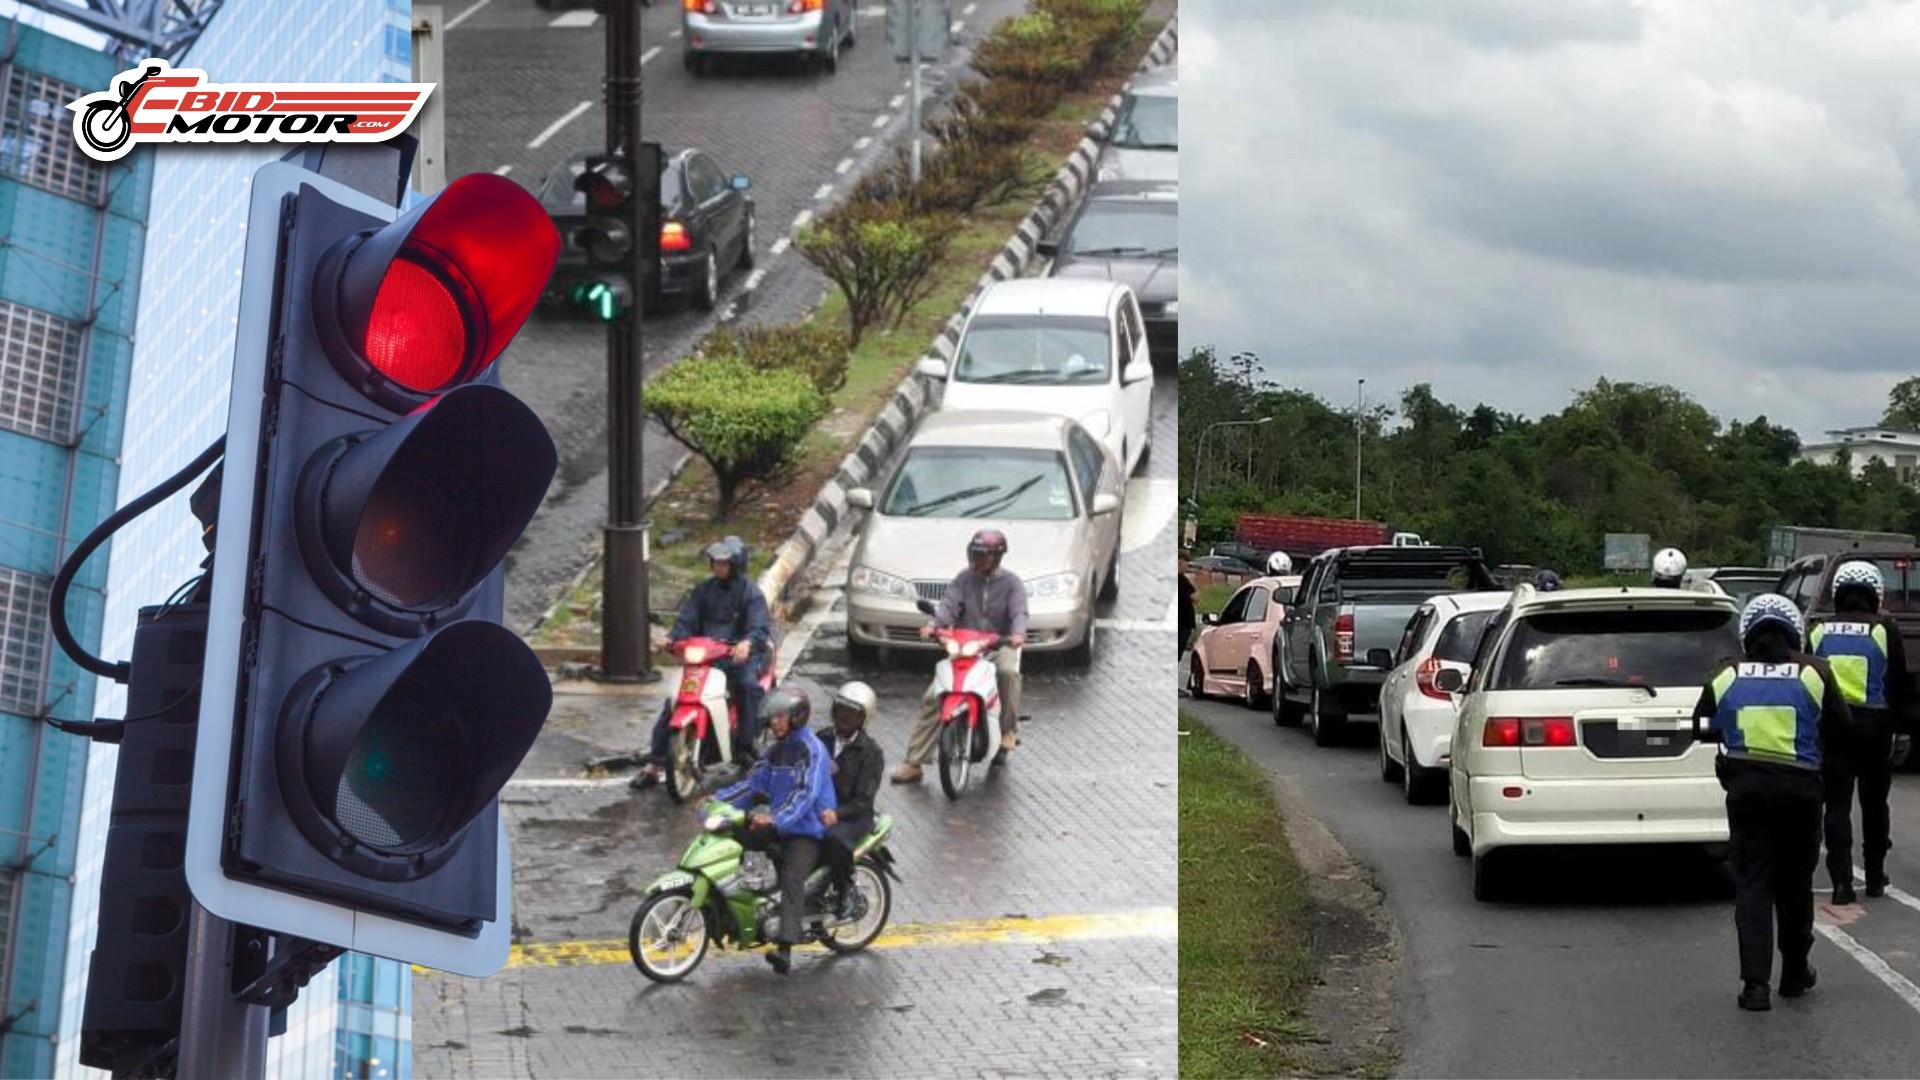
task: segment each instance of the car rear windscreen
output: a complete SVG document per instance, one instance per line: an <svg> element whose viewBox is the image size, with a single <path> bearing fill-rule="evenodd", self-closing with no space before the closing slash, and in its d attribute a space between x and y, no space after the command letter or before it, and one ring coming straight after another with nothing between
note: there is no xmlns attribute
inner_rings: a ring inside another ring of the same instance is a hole
<svg viewBox="0 0 1920 1080"><path fill-rule="evenodd" d="M1622 686L1702 686L1718 663L1740 652L1736 613L1722 610L1643 609L1594 612L1547 612L1524 617L1515 625L1490 686L1490 690Z"/></svg>
<svg viewBox="0 0 1920 1080"><path fill-rule="evenodd" d="M1482 631L1495 613L1494 609L1463 613L1454 617L1443 629L1434 649L1434 657L1440 660L1470 664Z"/></svg>

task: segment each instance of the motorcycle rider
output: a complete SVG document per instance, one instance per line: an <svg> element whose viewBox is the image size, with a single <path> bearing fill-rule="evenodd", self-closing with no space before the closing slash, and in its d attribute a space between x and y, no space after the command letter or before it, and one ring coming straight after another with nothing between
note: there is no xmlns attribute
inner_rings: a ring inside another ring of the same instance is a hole
<svg viewBox="0 0 1920 1080"><path fill-rule="evenodd" d="M668 639L671 646L694 636L734 642L730 655L714 664L727 676L730 696L739 702L740 729L733 737L736 758L743 763L752 762L761 706L761 682L772 643L767 601L757 584L745 577L748 555L744 541L729 535L705 549L712 575L693 589L684 600ZM668 751L673 700L667 698L651 734L648 758L629 785L637 790L659 782Z"/></svg>
<svg viewBox="0 0 1920 1080"><path fill-rule="evenodd" d="M741 781L716 793L715 798L748 812L748 824L739 837L747 850L768 851L779 845L780 916L775 952L768 954L768 962L783 976L791 969L791 946L798 942L804 917L806 881L819 859L822 838L827 834L823 817L837 807L828 753L807 725L811 706L805 694L783 686L765 697L761 717L774 737L766 755L757 759Z"/></svg>
<svg viewBox="0 0 1920 1080"><path fill-rule="evenodd" d="M1652 586L1659 588L1680 588L1683 576L1687 568L1687 561L1683 553L1676 548L1669 547L1657 552L1652 561Z"/></svg>
<svg viewBox="0 0 1920 1080"><path fill-rule="evenodd" d="M1801 614L1789 598L1763 593L1749 601L1739 621L1744 656L1724 662L1711 676L1693 712L1695 739L1723 744L1715 771L1725 791L1735 880L1735 918L1743 988L1737 1002L1744 1011L1768 1011L1776 914L1781 970L1780 996L1797 998L1815 985L1816 973L1808 961L1813 935L1812 875L1818 859L1824 747L1836 744L1852 720L1828 662L1801 651Z"/></svg>
<svg viewBox="0 0 1920 1080"><path fill-rule="evenodd" d="M864 729L868 718L877 707L877 695L865 682L855 681L843 685L834 697L830 709L831 725L817 733L830 756L836 806L821 812L821 819L827 830L821 851L830 873L836 916L852 919L855 895L853 887L854 850L874 826L874 803L884 771L884 750Z"/></svg>
<svg viewBox="0 0 1920 1080"><path fill-rule="evenodd" d="M1270 554L1266 562L1266 572L1268 576L1283 576L1291 573L1292 565L1290 556L1282 551L1277 551Z"/></svg>
<svg viewBox="0 0 1920 1080"><path fill-rule="evenodd" d="M1879 568L1870 562L1855 560L1844 563L1835 572L1832 588L1835 615L1813 621L1807 636L1812 651L1828 662L1855 719L1845 738L1829 749L1825 772L1825 828L1826 864L1833 885L1832 902L1837 905L1854 904L1851 815L1856 780L1859 791L1862 851L1868 897L1883 897L1886 888L1885 857L1891 846L1888 798L1892 776L1891 759L1896 728L1909 715L1911 686L1900 629L1880 612L1885 587Z"/></svg>
<svg viewBox="0 0 1920 1080"><path fill-rule="evenodd" d="M930 624L920 629L921 638L932 638L935 629L960 628L998 633L1003 639L994 656L1001 707L1002 744L992 763L998 767L1018 743L1017 726L1022 680L1019 668L1020 653L1026 641L1028 610L1025 586L1015 574L1000 567L1009 544L1000 530L982 529L976 532L967 545L968 566L951 580ZM938 726L937 678L927 686L920 720L911 736L905 761L891 777L894 783L915 783L922 777L922 767L933 748Z"/></svg>
<svg viewBox="0 0 1920 1080"><path fill-rule="evenodd" d="M1541 569L1536 574L1534 580L1535 588L1541 592L1558 591L1562 586L1561 578L1556 572L1550 569Z"/></svg>

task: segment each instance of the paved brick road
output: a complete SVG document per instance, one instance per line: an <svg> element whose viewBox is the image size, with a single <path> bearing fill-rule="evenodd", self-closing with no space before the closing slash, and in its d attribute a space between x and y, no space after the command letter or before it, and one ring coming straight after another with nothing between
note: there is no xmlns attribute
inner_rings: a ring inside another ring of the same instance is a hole
<svg viewBox="0 0 1920 1080"><path fill-rule="evenodd" d="M1121 594L1109 610L1094 665L1083 672L1036 664L1028 675L1026 709L1034 718L1013 764L953 804L934 783L883 789L881 806L899 820L895 845L904 882L896 895L895 923L930 924L930 936L959 920L1089 915L1093 928L1120 923L1111 935L1032 943L911 943L850 958L807 957L789 979L775 978L757 957L718 953L684 986L654 988L621 960L569 967L530 962L481 981L425 972L415 979L414 1063L422 1076L803 1075L1171 1075L1175 1068L1175 943L1169 935L1125 928L1173 907L1176 894L1172 676L1173 454L1159 452L1130 489ZM671 864L695 827L693 815L654 792L632 795L621 782L568 785L584 761L631 748L658 698L577 693L561 695L540 745L504 798L514 850L516 939L529 943L606 942L625 937L638 889ZM927 655L896 656L884 669L849 669L841 616L830 611L792 669L794 679L818 686L857 676L874 684L883 704L873 729L897 762L932 663ZM1172 383L1165 382L1155 397L1156 444L1169 452L1175 437ZM830 587L816 601L838 603Z"/></svg>

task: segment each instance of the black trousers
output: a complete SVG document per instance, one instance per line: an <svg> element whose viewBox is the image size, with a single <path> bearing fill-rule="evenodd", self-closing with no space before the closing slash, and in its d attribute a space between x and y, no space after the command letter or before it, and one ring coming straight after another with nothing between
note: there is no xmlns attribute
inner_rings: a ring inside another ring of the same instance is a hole
<svg viewBox="0 0 1920 1080"><path fill-rule="evenodd" d="M1821 776L1815 771L1722 759L1720 776L1726 789L1735 890L1735 916L1742 981L1749 983L1770 983L1776 927L1783 976L1805 972L1813 935L1812 877L1818 858L1823 786Z"/></svg>
<svg viewBox="0 0 1920 1080"><path fill-rule="evenodd" d="M840 818L829 830L822 847L822 853L833 883L843 890L851 886L854 863L853 850L873 828L872 815Z"/></svg>
<svg viewBox="0 0 1920 1080"><path fill-rule="evenodd" d="M770 825L741 829L741 842L746 849L773 852L779 863L780 923L775 941L784 944L798 944L804 918L806 880L818 863L822 846L820 840L802 835L778 836Z"/></svg>
<svg viewBox="0 0 1920 1080"><path fill-rule="evenodd" d="M1886 854L1891 848L1888 798L1892 780L1891 753L1893 737L1892 723L1881 710L1855 709L1855 727L1830 752L1825 771L1825 828L1826 866L1834 887L1853 882L1852 804L1857 787L1860 806L1862 862L1869 877L1883 873Z"/></svg>

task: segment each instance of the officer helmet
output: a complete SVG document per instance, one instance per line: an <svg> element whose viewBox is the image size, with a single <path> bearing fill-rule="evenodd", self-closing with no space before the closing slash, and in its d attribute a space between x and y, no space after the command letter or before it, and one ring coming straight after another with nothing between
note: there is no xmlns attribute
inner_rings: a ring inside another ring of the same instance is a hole
<svg viewBox="0 0 1920 1080"><path fill-rule="evenodd" d="M1676 548L1669 547L1658 552L1651 561L1654 580L1659 583L1678 584L1687 567L1687 561L1683 553Z"/></svg>
<svg viewBox="0 0 1920 1080"><path fill-rule="evenodd" d="M1873 605L1877 610L1884 597L1884 581L1880 570L1872 563L1855 560L1846 563L1839 567L1833 579L1832 592L1837 600L1843 589L1858 588L1870 591L1873 598Z"/></svg>
<svg viewBox="0 0 1920 1080"><path fill-rule="evenodd" d="M863 726L868 718L877 708L877 695L869 685L860 681L851 681L842 686L834 696L831 707L831 714L836 726L843 716L857 717L856 726Z"/></svg>
<svg viewBox="0 0 1920 1080"><path fill-rule="evenodd" d="M1550 569L1542 569L1535 574L1534 584L1537 590L1544 592L1557 591L1562 587L1561 579L1557 573Z"/></svg>
<svg viewBox="0 0 1920 1080"><path fill-rule="evenodd" d="M811 712L810 702L805 694L790 688L780 687L766 694L760 709L760 719L763 725L770 724L774 717L784 715L789 719L789 731L796 730L807 725Z"/></svg>
<svg viewBox="0 0 1920 1080"><path fill-rule="evenodd" d="M1803 639L1804 631L1801 612L1788 597L1773 593L1758 594L1748 602L1741 616L1740 625L1740 634L1743 644L1758 627L1770 624L1777 625L1788 631L1796 648Z"/></svg>
<svg viewBox="0 0 1920 1080"><path fill-rule="evenodd" d="M1266 564L1266 569L1269 576L1279 576L1289 574L1292 568L1292 562L1290 556L1284 552L1277 551L1269 555Z"/></svg>

